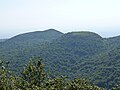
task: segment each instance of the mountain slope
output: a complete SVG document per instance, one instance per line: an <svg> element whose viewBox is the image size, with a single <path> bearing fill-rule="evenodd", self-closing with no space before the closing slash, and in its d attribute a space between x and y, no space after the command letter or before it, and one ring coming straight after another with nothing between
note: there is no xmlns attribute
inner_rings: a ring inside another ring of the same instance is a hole
<svg viewBox="0 0 120 90"><path fill-rule="evenodd" d="M2 45L2 49L4 52L4 49L9 49L7 50L13 49L17 49L30 48L35 46L33 45L39 45L44 43L49 42L62 36L64 34L54 29L48 29L50 30L40 31L32 32L18 35L14 37L7 40L3 43L2 43L1 47Z"/></svg>
<svg viewBox="0 0 120 90"><path fill-rule="evenodd" d="M51 41L60 37L64 34L58 31L53 29L48 29L50 30L43 31L39 31L27 33L18 35L5 41L6 42L1 43L0 48L0 59L7 61L10 61L11 62L10 67L13 70L17 70L18 73L20 69L24 67L22 66L29 61L25 60L31 57L38 52L34 52L34 54L33 54L30 52L37 51L38 51L38 47L40 51L41 51L39 47L44 46L46 44L51 42Z"/></svg>
<svg viewBox="0 0 120 90"><path fill-rule="evenodd" d="M71 78L75 77L79 75L88 79L93 83L97 84L98 86L102 86L106 88L110 88L114 86L115 86L116 83L120 85L120 80L119 75L120 77L120 70L119 72L120 66L120 50L119 45L120 47L119 35L118 37L108 38L103 38L97 34L92 32L72 32L65 34L62 33L52 29L49 30L41 32L35 32L24 34L19 35L12 38L8 40L3 43L1 48L0 49L0 59L4 60L5 61L10 61L10 66L9 64L10 69L16 71L14 72L19 72L25 65L28 61L30 57L35 56L39 56L43 58L43 62L44 62L46 66L46 70L50 70L51 73L54 74L53 73L57 75L67 75Z"/></svg>
<svg viewBox="0 0 120 90"><path fill-rule="evenodd" d="M35 39L35 41L39 40L43 41L47 41L58 38L59 37L64 34L54 29L48 29L50 30L40 31L32 32L18 35L8 40L11 41L15 41L13 42L17 41L21 42L26 41L34 41Z"/></svg>

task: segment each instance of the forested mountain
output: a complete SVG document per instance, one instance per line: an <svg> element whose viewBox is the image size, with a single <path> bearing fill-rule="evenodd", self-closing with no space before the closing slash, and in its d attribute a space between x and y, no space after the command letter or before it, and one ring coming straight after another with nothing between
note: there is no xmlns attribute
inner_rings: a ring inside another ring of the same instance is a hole
<svg viewBox="0 0 120 90"><path fill-rule="evenodd" d="M53 29L48 29L50 30L43 31L39 31L27 33L18 35L7 40L5 41L7 42L3 43L3 47L4 45L3 49L5 46L5 48L9 47L8 48L10 47L19 48L23 47L24 49L25 45L27 47L33 45L39 44L43 43L48 42L61 36L62 35L64 34L58 31Z"/></svg>
<svg viewBox="0 0 120 90"><path fill-rule="evenodd" d="M116 84L120 84L120 36L108 38L103 38L99 35L95 33L91 32L72 32L64 34L56 30L52 29L45 31L40 31L22 34L7 40L1 44L0 49L0 59L4 61L8 61L10 62L9 67L10 69L19 73L28 61L30 57L35 56L33 57L39 56L44 59L42 60L45 64L46 71L50 70L49 71L53 74L58 75L66 75L72 79L74 77L79 77L77 76L83 77L89 79L91 83L95 83L97 85L101 87L108 88L110 88L116 85Z"/></svg>
<svg viewBox="0 0 120 90"><path fill-rule="evenodd" d="M9 39L8 41L13 42L25 42L23 41L27 42L25 41L33 42L33 43L37 41L37 42L40 41L40 42L45 41L50 41L59 37L64 34L58 31L53 29L48 29L50 30L42 31L31 32L29 33L21 34Z"/></svg>
<svg viewBox="0 0 120 90"><path fill-rule="evenodd" d="M13 70L15 70L19 71L19 67L20 69L23 68L23 64L24 66L26 62L27 64L27 61L24 61L34 55L39 55L38 51L39 52L41 51L40 47L42 47L51 41L58 38L59 37L63 35L64 34L58 31L53 29L48 29L50 30L43 31L39 31L27 33L18 35L5 41L6 42L1 43L0 48L0 58L3 60L7 60L11 62L13 64L10 64L10 68ZM37 50L38 52L35 51Z"/></svg>

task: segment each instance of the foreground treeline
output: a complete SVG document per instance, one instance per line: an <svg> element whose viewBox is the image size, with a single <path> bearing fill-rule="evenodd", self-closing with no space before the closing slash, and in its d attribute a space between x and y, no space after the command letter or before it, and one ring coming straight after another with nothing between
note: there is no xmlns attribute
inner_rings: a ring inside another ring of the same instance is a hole
<svg viewBox="0 0 120 90"><path fill-rule="evenodd" d="M48 74L44 71L44 66L41 61L43 60L40 58L32 58L23 70L22 69L21 75L14 75L14 73L12 72L7 68L9 64L9 62L5 62L7 63L5 65L1 60L0 63L0 90L105 90L104 88L100 88L94 85L92 85L87 81L84 79L78 78L74 78L76 79L71 80L64 76L57 77L53 75L52 77L48 76L50 75ZM120 90L120 88L114 88L111 90Z"/></svg>

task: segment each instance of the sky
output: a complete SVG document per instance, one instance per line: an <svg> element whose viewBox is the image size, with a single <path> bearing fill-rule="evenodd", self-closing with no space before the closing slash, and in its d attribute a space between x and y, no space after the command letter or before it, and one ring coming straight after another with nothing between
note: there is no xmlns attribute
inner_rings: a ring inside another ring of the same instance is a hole
<svg viewBox="0 0 120 90"><path fill-rule="evenodd" d="M0 38L9 38L19 34L28 32L45 30L48 29L53 28L62 32L65 33L73 31L90 31L95 32L99 34L104 37L110 37L120 35L120 0L0 0Z"/></svg>

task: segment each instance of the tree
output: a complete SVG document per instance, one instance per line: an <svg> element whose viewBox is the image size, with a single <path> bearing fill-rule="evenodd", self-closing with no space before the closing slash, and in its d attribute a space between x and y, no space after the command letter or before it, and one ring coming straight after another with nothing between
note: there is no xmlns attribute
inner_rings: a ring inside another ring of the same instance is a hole
<svg viewBox="0 0 120 90"><path fill-rule="evenodd" d="M22 76L23 80L27 83L28 87L39 86L37 87L42 87L45 80L46 76L44 69L44 66L41 61L43 60L39 57L37 58L31 58L31 59L27 65L23 70L21 74L22 74Z"/></svg>
<svg viewBox="0 0 120 90"><path fill-rule="evenodd" d="M7 67L9 63L8 62L4 63L7 65L4 66L2 61L0 59L0 90L17 90L16 83L17 85L16 80L17 82L17 78L15 78L15 77L12 73L12 72L7 69ZM6 66L6 67L5 68L5 66Z"/></svg>

